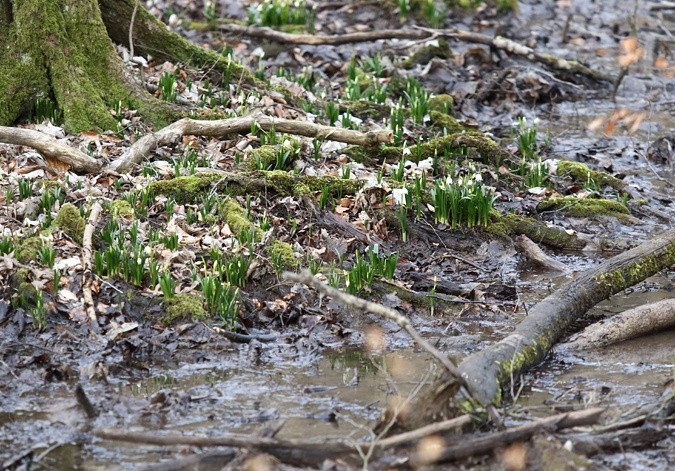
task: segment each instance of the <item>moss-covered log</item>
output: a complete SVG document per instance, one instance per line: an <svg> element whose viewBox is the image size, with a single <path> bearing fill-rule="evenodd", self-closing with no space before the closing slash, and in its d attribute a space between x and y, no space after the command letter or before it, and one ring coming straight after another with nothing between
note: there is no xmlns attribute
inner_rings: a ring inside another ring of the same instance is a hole
<svg viewBox="0 0 675 471"><path fill-rule="evenodd" d="M568 333L569 327L595 305L614 294L638 283L660 271L675 264L675 231L670 231L648 242L607 260L601 264L586 271L564 285L536 305L510 335L487 348L469 356L458 367L470 385L475 399L486 405L502 403L501 389L507 385L512 372L515 376L539 363L556 343ZM444 393L453 382L452 378L445 375L430 390L432 395L423 395L413 407L418 420L431 421L440 416L448 409L448 396Z"/></svg>
<svg viewBox="0 0 675 471"><path fill-rule="evenodd" d="M110 111L115 102L120 101L139 110L141 114L160 124L166 124L168 117L162 116L162 108L150 105L150 96L126 71L103 24L98 2L94 0L59 0L48 2L37 0L2 0L0 4L0 24L6 24L8 29L0 28L3 46L0 56L0 125L8 125L29 114L37 98L50 98L62 112L65 128L72 132L94 129L113 129L116 123Z"/></svg>

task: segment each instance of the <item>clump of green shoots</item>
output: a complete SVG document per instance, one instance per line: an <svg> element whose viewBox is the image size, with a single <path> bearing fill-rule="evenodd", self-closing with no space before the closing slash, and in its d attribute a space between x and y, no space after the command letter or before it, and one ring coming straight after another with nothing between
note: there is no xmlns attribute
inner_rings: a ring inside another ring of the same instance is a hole
<svg viewBox="0 0 675 471"><path fill-rule="evenodd" d="M41 123L47 121L56 126L63 124L63 113L50 98L36 98L32 113L31 120L36 123Z"/></svg>
<svg viewBox="0 0 675 471"><path fill-rule="evenodd" d="M30 180L21 178L23 179L18 180L19 200L24 200L32 196L33 190L33 184Z"/></svg>
<svg viewBox="0 0 675 471"><path fill-rule="evenodd" d="M428 112L428 105L430 94L426 91L421 83L410 76L406 82L406 87L404 93L414 123L418 124L422 124Z"/></svg>
<svg viewBox="0 0 675 471"><path fill-rule="evenodd" d="M249 25L257 25L277 28L287 25L306 25L310 31L314 26L314 8L309 8L304 0L264 0L263 2L249 8L248 21Z"/></svg>
<svg viewBox="0 0 675 471"><path fill-rule="evenodd" d="M14 245L12 240L10 237L4 236L0 241L0 254L7 254L11 253L14 249Z"/></svg>
<svg viewBox="0 0 675 471"><path fill-rule="evenodd" d="M45 305L44 306L43 292L37 289L35 297L35 304L30 310L33 326L36 330L41 331L46 328L46 323L47 311Z"/></svg>
<svg viewBox="0 0 675 471"><path fill-rule="evenodd" d="M431 193L434 204L436 223L450 224L453 229L460 225L465 225L469 227L480 225L486 226L489 221L489 214L494 205L495 197L491 188L483 185L481 175L477 173L473 175L460 176L453 180L450 176L444 181L440 179L436 181Z"/></svg>
<svg viewBox="0 0 675 471"><path fill-rule="evenodd" d="M403 108L400 101L395 105L390 108L390 126L394 136L394 145L401 145L403 142L403 135L405 116Z"/></svg>
<svg viewBox="0 0 675 471"><path fill-rule="evenodd" d="M234 288L228 283L222 281L219 274L210 273L199 279L199 286L203 294L208 310L220 317L224 326L233 327L238 313L238 301L239 288Z"/></svg>
<svg viewBox="0 0 675 471"><path fill-rule="evenodd" d="M171 102L175 102L177 97L176 90L177 86L176 79L177 75L176 72L171 73L167 69L162 75L159 79L158 87L161 92L162 99Z"/></svg>
<svg viewBox="0 0 675 471"><path fill-rule="evenodd" d="M515 129L515 139L522 157L519 169L519 174L524 178L526 187L531 188L544 186L545 181L548 177L547 167L542 162L538 146L538 139L536 125L537 121L536 119L533 126L528 126L526 118L521 117L516 124Z"/></svg>
<svg viewBox="0 0 675 471"><path fill-rule="evenodd" d="M373 281L375 276L381 276L387 279L392 279L398 260L398 253L393 253L388 256L380 255L377 243L372 249L368 248L364 258L356 251L354 264L351 269L346 275L345 281L347 292L351 294L355 294L361 290L370 286Z"/></svg>

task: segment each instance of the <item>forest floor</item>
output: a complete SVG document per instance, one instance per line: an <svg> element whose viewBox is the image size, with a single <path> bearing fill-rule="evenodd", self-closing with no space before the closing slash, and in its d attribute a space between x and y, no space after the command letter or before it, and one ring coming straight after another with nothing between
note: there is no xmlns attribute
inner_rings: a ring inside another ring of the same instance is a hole
<svg viewBox="0 0 675 471"><path fill-rule="evenodd" d="M536 302L576 274L671 227L673 218L675 122L673 37L675 10L661 9L657 2L601 2L520 1L517 14L484 4L473 10L428 11L418 6L404 16L394 2L320 2L291 30L330 35L398 28L450 26L491 36L498 34L530 47L582 63L613 78L627 71L615 92L612 84L547 68L541 64L470 42L395 38L337 46L282 44L219 31L221 17L246 22L251 13L246 2L222 2L213 11L201 2L150 1L150 10L185 38L240 61L273 86L262 89L188 67L120 54L158 96L192 110L194 118L228 118L255 113L364 131L392 130L396 146L370 149L258 129L220 139L186 136L177 145L158 148L144 164L121 176L56 173L34 150L0 144L0 462L12 470L30 461L40 469L139 469L175 458L175 449L150 445L122 445L90 436L91 427L169 431L215 436L232 432L254 433L271 420L285 419L279 439L365 436L386 407L435 374L428 353L419 350L396 323L351 309L304 286L283 281L282 272L308 269L324 282L405 313L427 340L457 359L508 334ZM553 352L542 367L521 377L523 388L512 387L507 426L567 408L594 405L610 406L610 419L657 400L673 373L673 329L597 351ZM65 135L48 103L38 115L54 119L28 125L108 161L120 156L149 129L124 103L112 111L119 118L118 132ZM592 469L673 469L673 437L646 448L582 455L565 450L561 437L551 439L562 460ZM583 319L585 324L637 305L672 297L675 272L671 268L598 305ZM93 199L104 204L94 235L94 295L99 334L92 336L82 295L82 234ZM482 198L488 209L454 219L443 216L441 192L461 191L465 201ZM564 267L558 270L533 265L513 241L525 233ZM458 463L458 469L516 469L495 454ZM532 470L543 464L542 440L532 445ZM96 410L96 418L85 417L78 386Z"/></svg>

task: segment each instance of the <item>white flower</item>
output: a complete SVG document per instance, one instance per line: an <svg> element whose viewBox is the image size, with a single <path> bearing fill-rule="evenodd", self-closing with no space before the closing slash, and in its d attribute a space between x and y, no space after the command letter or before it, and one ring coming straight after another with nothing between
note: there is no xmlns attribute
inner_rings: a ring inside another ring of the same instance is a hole
<svg viewBox="0 0 675 471"><path fill-rule="evenodd" d="M398 188L392 190L392 195L394 200L396 204L398 204L402 206L405 206L406 200L406 196L408 192L407 188Z"/></svg>
<svg viewBox="0 0 675 471"><path fill-rule="evenodd" d="M482 182L483 180L481 174L477 173L475 174L474 175L474 180L477 182Z"/></svg>
<svg viewBox="0 0 675 471"><path fill-rule="evenodd" d="M144 249L145 254L148 256L152 255L152 248L150 246L146 246Z"/></svg>

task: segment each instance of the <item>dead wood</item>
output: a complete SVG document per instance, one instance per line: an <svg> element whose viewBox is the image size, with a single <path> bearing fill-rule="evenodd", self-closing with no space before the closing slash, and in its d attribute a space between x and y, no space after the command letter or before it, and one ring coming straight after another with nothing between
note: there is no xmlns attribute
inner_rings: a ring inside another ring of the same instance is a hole
<svg viewBox="0 0 675 471"><path fill-rule="evenodd" d="M522 250L527 259L543 267L556 271L567 272L567 267L562 263L546 255L540 247L525 235L521 235L516 238L516 246Z"/></svg>
<svg viewBox="0 0 675 471"><path fill-rule="evenodd" d="M92 293L93 271L93 234L102 208L100 202L96 201L91 210L84 232L83 239L82 258L83 274L82 285L84 305L92 327L97 329L97 317Z"/></svg>
<svg viewBox="0 0 675 471"><path fill-rule="evenodd" d="M102 165L99 161L84 153L67 145L62 144L55 138L41 132L28 129L0 126L0 142L15 145L30 147L36 150L47 157L53 158L69 165L71 169L77 172L93 173L97 172L101 169Z"/></svg>
<svg viewBox="0 0 675 471"><path fill-rule="evenodd" d="M592 408L579 411L564 413L540 419L530 423L498 432L476 437L463 436L459 439L453 439L447 443L445 448L435 456L425 456L421 454L415 455L412 460L414 464L423 465L446 462L488 453L511 443L526 440L537 433L545 431L552 432L573 427L591 425L597 423L605 408Z"/></svg>
<svg viewBox="0 0 675 471"><path fill-rule="evenodd" d="M417 28L413 30L409 29L396 29L351 33L340 35L321 35L293 34L276 31L270 28L260 27L248 27L230 24L219 25L221 31L288 44L327 45L340 45L349 43L373 41L384 39L413 39L418 40L427 39L431 40L440 37L448 38L461 41L486 45L496 50L501 50L528 60L542 64L556 71L582 75L597 81L615 82L613 78L601 72L591 69L577 61L565 59L554 55L541 52L501 36L494 37L469 31L465 31L454 28L442 29Z"/></svg>
<svg viewBox="0 0 675 471"><path fill-rule="evenodd" d="M307 137L330 140L363 146L372 146L382 143L393 143L393 135L391 131L363 132L299 121L271 117L263 115L252 115L243 117L209 121L203 120L182 119L160 130L145 136L140 139L120 157L111 163L105 170L120 173L139 163L158 147L175 143L184 135L219 137L242 132L250 132L252 126L256 124L265 131L273 130Z"/></svg>
<svg viewBox="0 0 675 471"><path fill-rule="evenodd" d="M502 403L501 392L509 379L539 363L556 343L566 334L570 325L596 304L612 295L641 281L665 268L675 264L675 231L670 231L641 245L607 260L601 264L582 273L537 304L509 336L481 351L470 355L460 364L459 369L475 398L484 405ZM450 398L447 393L448 386L454 382L454 375L446 375L411 407L417 411L417 421L431 422L447 409Z"/></svg>
<svg viewBox="0 0 675 471"><path fill-rule="evenodd" d="M564 347L579 349L589 349L600 348L611 344L638 337L655 333L675 326L675 299L668 299L627 310L601 322L591 325L571 339L569 343L564 344Z"/></svg>
<svg viewBox="0 0 675 471"><path fill-rule="evenodd" d="M599 434L592 433L576 434L572 436L564 436L563 439L567 438L572 442L574 452L590 456L600 453L607 453L617 451L623 452L627 449L634 448L652 447L661 440L672 438L672 430L667 427L655 427L651 425L646 425L635 429L615 431Z"/></svg>
<svg viewBox="0 0 675 471"><path fill-rule="evenodd" d="M222 24L217 27L223 32L236 34L242 36L267 40L285 44L310 45L340 45L352 43L376 41L383 39L426 39L432 35L424 31L409 29L385 29L373 31L349 33L340 35L325 35L295 34L282 32L266 27L250 27L233 24Z"/></svg>
<svg viewBox="0 0 675 471"><path fill-rule="evenodd" d="M422 428L379 440L370 441L350 442L344 440L324 441L280 440L270 437L274 433L264 433L269 427L254 436L234 435L215 437L197 437L174 434L162 435L152 432L131 432L123 430L101 429L94 430L93 434L99 438L116 441L164 446L230 447L261 451L272 455L287 463L305 464L318 464L329 458L355 458L357 448L366 449L372 448L378 452L413 443L428 436L462 428L472 423L474 419L466 414L453 419L432 424ZM228 453L224 455L218 454L207 454L204 460L210 463L220 460L226 460L234 455ZM182 467L195 462L181 460L169 469L193 469ZM201 459L195 461L202 463Z"/></svg>

